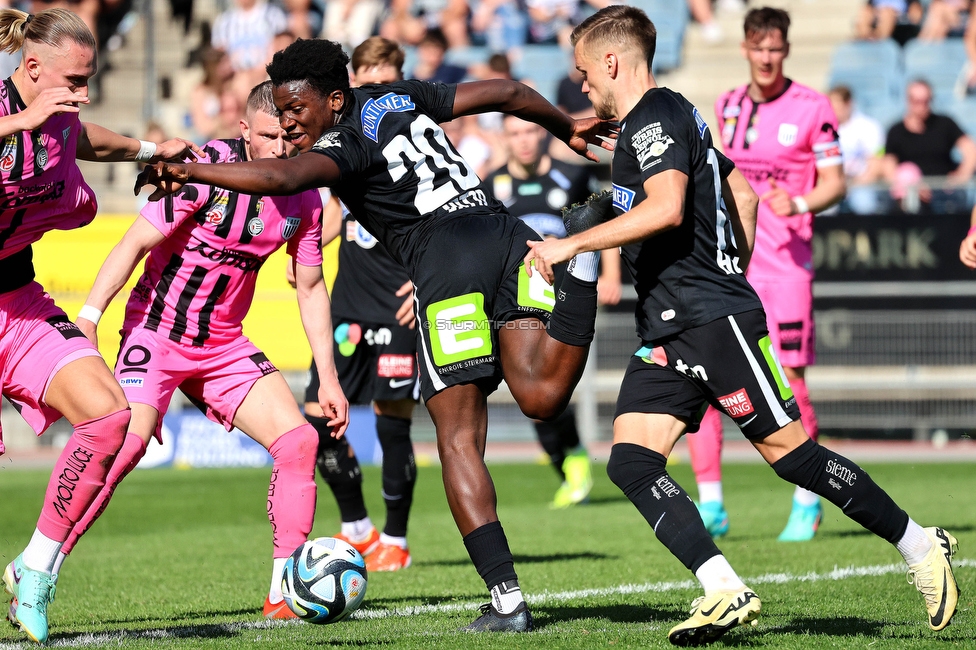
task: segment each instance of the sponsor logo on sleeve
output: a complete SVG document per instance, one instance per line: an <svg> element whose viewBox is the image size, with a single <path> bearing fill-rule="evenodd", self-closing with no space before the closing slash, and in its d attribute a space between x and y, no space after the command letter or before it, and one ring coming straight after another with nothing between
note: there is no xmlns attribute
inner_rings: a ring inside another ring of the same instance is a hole
<svg viewBox="0 0 976 650"><path fill-rule="evenodd" d="M798 126L794 124L782 123L779 127L777 137L778 142L785 147L793 146L796 143L798 134Z"/></svg>
<svg viewBox="0 0 976 650"><path fill-rule="evenodd" d="M385 378L411 378L414 373L414 356L407 354L382 354L378 357L377 364L377 376ZM390 386L394 388L392 380Z"/></svg>
<svg viewBox="0 0 976 650"><path fill-rule="evenodd" d="M704 140L704 135L707 130L707 124L701 115L697 108L693 108L693 115L695 119L699 134L700 138Z"/></svg>
<svg viewBox="0 0 976 650"><path fill-rule="evenodd" d="M346 221L346 240L355 243L362 248L367 250L373 248L377 243L377 239L362 226L358 221L350 219Z"/></svg>
<svg viewBox="0 0 976 650"><path fill-rule="evenodd" d="M614 208L617 208L624 212L631 210L633 202L635 196L635 192L626 188L613 184L612 187L612 192L613 199L612 203Z"/></svg>
<svg viewBox="0 0 976 650"><path fill-rule="evenodd" d="M648 169L657 162L650 159L660 157L674 141L671 136L665 133L660 122L655 122L644 127L632 136L631 143L642 171Z"/></svg>
<svg viewBox="0 0 976 650"><path fill-rule="evenodd" d="M281 234L283 239L287 240L294 236L300 226L301 218L296 216L287 216L282 226Z"/></svg>
<svg viewBox="0 0 976 650"><path fill-rule="evenodd" d="M723 396L717 398L720 404L729 416L733 418L742 417L754 413L754 408L744 388L730 394Z"/></svg>
<svg viewBox="0 0 976 650"><path fill-rule="evenodd" d="M327 132L321 136L314 146L314 148L323 149L337 147L341 147L341 143L339 140L340 134L337 132Z"/></svg>
<svg viewBox="0 0 976 650"><path fill-rule="evenodd" d="M833 141L814 144L813 149L817 163L830 160L840 161L842 155L839 142L836 140Z"/></svg>
<svg viewBox="0 0 976 650"><path fill-rule="evenodd" d="M365 102L361 112L361 117L363 133L377 144L379 140L378 132L381 121L386 114L415 110L415 105L410 95L398 95L391 92L377 99L371 98Z"/></svg>

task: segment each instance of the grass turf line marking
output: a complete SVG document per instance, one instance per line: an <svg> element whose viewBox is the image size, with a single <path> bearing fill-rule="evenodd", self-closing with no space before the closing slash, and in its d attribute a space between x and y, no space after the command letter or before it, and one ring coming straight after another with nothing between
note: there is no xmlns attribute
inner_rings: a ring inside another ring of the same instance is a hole
<svg viewBox="0 0 976 650"><path fill-rule="evenodd" d="M92 634L88 633L49 641L47 647L68 648L116 645L125 640L154 639L186 639L211 637L218 633L233 633L241 631L282 627L299 624L295 621L248 621L231 623L174 627ZM614 587L531 594L526 597L528 604L542 604L598 597L647 593L658 593L698 588L697 581L686 580L639 584L627 584ZM824 573L811 572L806 574L772 573L744 579L745 583L751 585L830 581L838 581L861 577L873 577L900 573L907 570L903 563L837 568ZM370 620L412 616L431 613L442 614L476 610L483 602L477 602L415 606L383 610L363 609L353 613L352 618ZM0 643L0 650L19 650L25 648L37 648L36 644L25 641L18 643ZM976 558L954 560L953 569L976 568Z"/></svg>

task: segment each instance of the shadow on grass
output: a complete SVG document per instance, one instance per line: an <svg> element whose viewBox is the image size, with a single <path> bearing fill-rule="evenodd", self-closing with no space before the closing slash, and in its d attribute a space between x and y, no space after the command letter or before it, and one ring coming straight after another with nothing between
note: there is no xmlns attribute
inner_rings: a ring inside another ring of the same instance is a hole
<svg viewBox="0 0 976 650"><path fill-rule="evenodd" d="M778 634L823 635L842 637L853 637L860 635L871 638L877 638L888 625L884 621L863 619L855 617L794 617L784 624L776 626L771 632Z"/></svg>
<svg viewBox="0 0 976 650"><path fill-rule="evenodd" d="M620 493L615 495L611 494L600 495L596 496L590 495L587 500L582 506L592 506L604 504L610 504L624 502L629 503L629 499L622 493Z"/></svg>
<svg viewBox="0 0 976 650"><path fill-rule="evenodd" d="M516 565L581 560L617 560L620 556L589 552L580 552L576 553L559 553L548 555L526 555L518 554L514 555L514 561ZM413 562L415 566L468 566L472 563L468 557L442 560Z"/></svg>
<svg viewBox="0 0 976 650"><path fill-rule="evenodd" d="M159 627L135 630L129 629L88 633L76 633L54 634L50 636L49 642L67 645L112 646L120 645L124 641L151 639L157 641L195 639L226 639L238 637L244 626L240 623L226 623L224 624L211 624ZM131 620L119 622L124 624L133 622ZM250 614L252 610L245 610L244 613Z"/></svg>
<svg viewBox="0 0 976 650"><path fill-rule="evenodd" d="M139 616L111 619L99 619L98 623L106 625L129 625L143 623L147 624L173 622L192 623L193 620L204 620L216 617L245 617L263 612L261 607L257 608L244 608L229 610L212 610L175 613L169 616ZM208 624L202 624L197 627L204 627ZM223 624L211 624L218 626Z"/></svg>
<svg viewBox="0 0 976 650"><path fill-rule="evenodd" d="M677 605L673 607L659 607L618 603L604 606L598 605L587 606L583 605L533 605L532 610L534 622L537 629L562 622L595 620L603 620L618 623L656 623L669 622L673 625L687 617L687 609Z"/></svg>
<svg viewBox="0 0 976 650"><path fill-rule="evenodd" d="M832 537L843 538L850 537L871 536L874 534L864 529L856 529L858 530L838 531L819 531L816 537L828 538ZM976 526L969 524L952 525L951 522L947 524L940 524L947 530L952 533L966 533L976 531Z"/></svg>

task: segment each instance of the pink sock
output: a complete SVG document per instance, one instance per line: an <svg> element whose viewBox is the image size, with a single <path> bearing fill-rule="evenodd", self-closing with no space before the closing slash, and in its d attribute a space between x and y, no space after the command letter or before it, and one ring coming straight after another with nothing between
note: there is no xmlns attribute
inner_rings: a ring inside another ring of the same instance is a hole
<svg viewBox="0 0 976 650"><path fill-rule="evenodd" d="M128 433L121 449L115 459L108 473L104 485L83 516L75 525L61 549L62 554L69 555L78 539L85 534L105 510L117 486L138 463L146 453L146 444L139 436L132 433Z"/></svg>
<svg viewBox="0 0 976 650"><path fill-rule="evenodd" d="M273 532L274 558L286 558L307 540L313 524L316 502L316 485L314 479L315 464L318 445L318 434L311 425L305 424L284 434L275 441L268 449L274 460L268 494L267 509Z"/></svg>
<svg viewBox="0 0 976 650"><path fill-rule="evenodd" d="M687 441L691 458L691 463L698 483L721 481L722 423L720 412L713 407L709 406L703 418L698 433L685 435Z"/></svg>
<svg viewBox="0 0 976 650"><path fill-rule="evenodd" d="M102 417L83 422L74 427L74 431L57 462L47 489L37 528L45 536L58 541L64 541L80 518L84 515L104 484L110 467L123 442L131 416L131 411L127 408Z"/></svg>
<svg viewBox="0 0 976 650"><path fill-rule="evenodd" d="M809 394L804 378L790 380L789 384L797 400L797 404L800 410L802 424L807 434L812 440L817 441L819 433L818 421L814 409L810 400Z"/></svg>

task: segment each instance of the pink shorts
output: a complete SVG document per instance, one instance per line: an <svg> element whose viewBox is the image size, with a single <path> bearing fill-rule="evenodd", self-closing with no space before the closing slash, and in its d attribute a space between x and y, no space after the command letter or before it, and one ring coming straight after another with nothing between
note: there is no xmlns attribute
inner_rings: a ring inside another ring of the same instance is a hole
<svg viewBox="0 0 976 650"><path fill-rule="evenodd" d="M155 408L160 414L155 434L161 444L161 424L175 390L179 388L212 420L231 430L236 412L255 382L262 377L278 371L267 357L243 335L230 342L196 347L174 342L142 326L124 332L115 371L115 375L130 403L144 404Z"/></svg>
<svg viewBox="0 0 976 650"><path fill-rule="evenodd" d="M812 283L808 281L771 281L749 279L750 283L759 295L766 313L769 333L782 365L788 367L805 367L815 364L815 333L813 313Z"/></svg>
<svg viewBox="0 0 976 650"><path fill-rule="evenodd" d="M22 287L14 291L0 294L0 383L3 395L13 403L31 428L39 435L62 415L44 403L49 384L59 370L74 360L100 353L36 281ZM4 450L0 430L0 455Z"/></svg>

